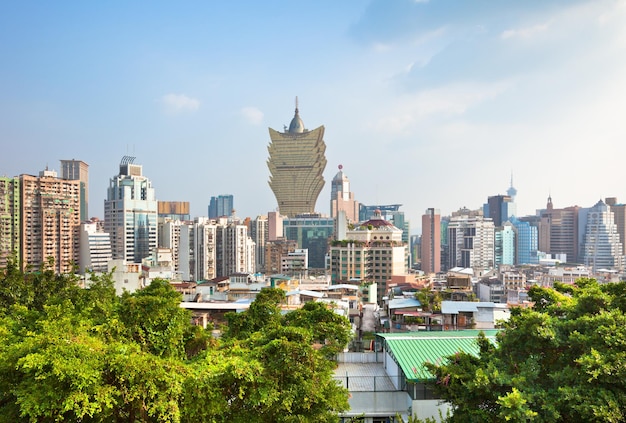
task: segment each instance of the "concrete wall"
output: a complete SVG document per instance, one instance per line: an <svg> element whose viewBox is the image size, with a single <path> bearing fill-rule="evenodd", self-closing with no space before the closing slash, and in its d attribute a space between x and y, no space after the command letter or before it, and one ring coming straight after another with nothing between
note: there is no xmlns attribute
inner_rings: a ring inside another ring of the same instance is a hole
<svg viewBox="0 0 626 423"><path fill-rule="evenodd" d="M412 403L412 414L422 420L429 418L434 418L437 422L441 421L439 412L441 411L441 415L445 418L446 414L450 408L451 412L451 405L440 400L413 400Z"/></svg>

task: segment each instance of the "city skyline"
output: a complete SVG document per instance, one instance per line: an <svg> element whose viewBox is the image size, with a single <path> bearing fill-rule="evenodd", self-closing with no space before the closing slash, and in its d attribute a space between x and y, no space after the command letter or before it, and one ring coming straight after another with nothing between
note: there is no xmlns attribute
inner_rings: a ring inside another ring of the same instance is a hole
<svg viewBox="0 0 626 423"><path fill-rule="evenodd" d="M4 153L0 157L0 175L36 174L47 166L60 172L59 159L80 159L89 165L90 215L102 218L107 186L122 155L137 156L160 201L190 201L192 216L204 216L211 196L224 191L237 197L236 215L253 217L278 208L269 184L267 128L280 128L293 118L293 98L298 95L300 113L308 129L325 126L326 158L325 183L315 210L329 215L330 182L342 163L356 200L363 204L399 204L416 230L423 212L432 206L447 215L461 207L480 208L489 196L505 194L513 174L519 215L535 214L552 196L556 207L590 206L607 197L626 198L618 173L626 132L626 121L621 116L626 105L626 3L622 1L465 2L457 1L362 1L348 2L306 2L293 9L286 3L184 4L150 4L17 3L0 5L0 50L5 65L0 70L0 133Z"/></svg>

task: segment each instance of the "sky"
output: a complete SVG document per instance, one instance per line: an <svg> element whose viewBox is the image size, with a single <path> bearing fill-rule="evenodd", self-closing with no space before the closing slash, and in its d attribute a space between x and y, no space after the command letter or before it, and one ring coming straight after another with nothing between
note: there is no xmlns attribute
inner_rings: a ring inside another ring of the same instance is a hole
<svg viewBox="0 0 626 423"><path fill-rule="evenodd" d="M365 204L400 204L415 231L426 208L435 207L445 216L462 207L480 208L491 195L505 194L513 178L519 215L535 214L551 195L555 208L577 205L588 208L608 196L626 202L626 185L622 176L626 157L626 0L426 0L206 1L163 2L118 1L96 2L72 1L54 2L26 1L0 3L0 175L36 174L45 168L60 170L60 159L77 159L89 163L90 215L103 218L103 204L110 178L117 175L122 156L134 156L152 182L160 201L190 201L192 216L205 216L211 195L233 194L237 217L256 217L278 207L268 183L268 127L280 130L293 118L296 95L304 125L309 129L325 126L326 157L325 186L315 207L318 212L329 214L330 182L341 164L357 200Z"/></svg>

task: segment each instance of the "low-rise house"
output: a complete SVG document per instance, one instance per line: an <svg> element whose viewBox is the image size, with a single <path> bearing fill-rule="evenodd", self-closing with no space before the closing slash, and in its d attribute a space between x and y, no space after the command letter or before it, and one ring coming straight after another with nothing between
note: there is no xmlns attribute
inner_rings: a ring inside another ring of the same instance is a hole
<svg viewBox="0 0 626 423"><path fill-rule="evenodd" d="M492 329L496 328L499 321L506 320L510 317L510 312L506 304L498 304L490 302L452 301L442 301L441 308L441 313L443 317L444 330L475 329Z"/></svg>
<svg viewBox="0 0 626 423"><path fill-rule="evenodd" d="M335 372L335 379L350 392L349 402L351 409L340 417L346 422L353 417L360 417L367 423L394 421L395 416L400 415L405 422L410 414L422 419L431 418L438 420L440 410L444 417L450 406L436 397L428 388L426 382L434 378L423 365L427 362L434 363L442 363L449 357L460 351L477 356L479 351L476 339L480 331L476 330L441 332L425 331L402 333L376 333L375 351L366 353L343 353L338 356L338 366ZM495 343L497 330L482 331L489 340Z"/></svg>

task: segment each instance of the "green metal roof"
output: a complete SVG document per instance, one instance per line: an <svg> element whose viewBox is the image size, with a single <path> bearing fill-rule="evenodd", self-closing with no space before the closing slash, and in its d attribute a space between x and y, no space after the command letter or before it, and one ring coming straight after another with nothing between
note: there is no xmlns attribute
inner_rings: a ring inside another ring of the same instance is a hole
<svg viewBox="0 0 626 423"><path fill-rule="evenodd" d="M382 333L376 334L386 345L386 350L402 370L407 380L411 382L417 382L432 379L433 375L427 371L423 364L427 362L436 363L441 363L448 357L460 351L477 356L479 349L476 340L480 332L484 332L485 336L492 342L496 343L496 335L500 330L462 330L458 331L427 331L400 333Z"/></svg>

